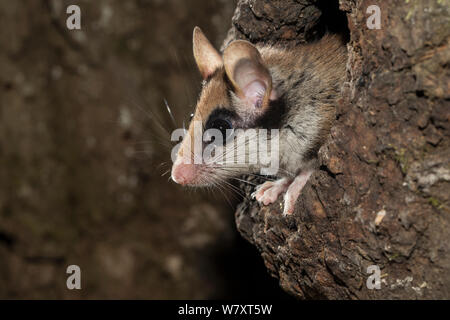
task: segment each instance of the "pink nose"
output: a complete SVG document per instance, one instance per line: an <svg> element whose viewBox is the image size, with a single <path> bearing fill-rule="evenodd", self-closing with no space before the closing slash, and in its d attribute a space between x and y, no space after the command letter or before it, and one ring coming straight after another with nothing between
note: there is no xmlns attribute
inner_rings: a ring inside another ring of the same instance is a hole
<svg viewBox="0 0 450 320"><path fill-rule="evenodd" d="M177 183L182 185L189 184L193 183L196 177L196 165L191 163L192 164L187 164L180 162L179 163L175 162L172 168L172 171L171 176L173 181Z"/></svg>

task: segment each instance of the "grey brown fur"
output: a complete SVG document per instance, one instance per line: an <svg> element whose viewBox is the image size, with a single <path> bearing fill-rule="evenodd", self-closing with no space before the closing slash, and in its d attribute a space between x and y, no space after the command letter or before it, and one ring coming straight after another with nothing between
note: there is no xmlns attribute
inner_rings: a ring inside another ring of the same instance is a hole
<svg viewBox="0 0 450 320"><path fill-rule="evenodd" d="M193 119L196 123L200 122L207 128L208 120L222 111L234 129L279 129L279 140L278 175L280 179L275 182L268 181L257 188L253 196L261 203L267 205L276 201L279 195L284 193L285 214L291 214L294 210L295 202L305 184L316 166L317 152L328 136L335 117L335 108L345 76L346 62L347 58L345 45L339 36L327 35L317 42L289 49L265 46L254 46L248 42L239 40L230 43L221 56L212 46L200 29L196 28L194 32L194 55L200 71L205 81L197 105ZM192 146L195 137L193 125L189 125L188 133L189 139L184 139L179 150L172 171L172 180L185 185L202 186L221 185L228 178L234 178L241 174L261 172L262 164L251 165L217 164L186 165L186 160L190 162Z"/></svg>
<svg viewBox="0 0 450 320"><path fill-rule="evenodd" d="M285 49L274 47L257 46L262 58L272 77L273 87L279 94L279 98L271 103L266 113L259 118L248 121L242 121L241 126L247 128L266 127L280 128L280 167L285 170L280 171L280 177L289 172L293 177L301 170L315 165L315 158L320 147L327 138L335 116L334 107L337 102L342 84L345 77L345 69L347 57L345 46L339 36L333 35L327 35L318 42L290 49ZM232 97L226 107L238 112L241 108L239 99ZM216 79L226 78L225 71L221 70L214 75Z"/></svg>
<svg viewBox="0 0 450 320"><path fill-rule="evenodd" d="M281 50L270 47L258 48L270 71L273 81L273 86L280 94L281 103L285 105L285 113L280 122L281 133L280 140L280 166L289 172L295 174L306 166L313 165L312 161L315 157L318 150L328 136L335 114L334 106L337 102L342 84L345 77L345 69L347 57L345 47L339 37L328 35L318 42L296 48L292 50Z"/></svg>

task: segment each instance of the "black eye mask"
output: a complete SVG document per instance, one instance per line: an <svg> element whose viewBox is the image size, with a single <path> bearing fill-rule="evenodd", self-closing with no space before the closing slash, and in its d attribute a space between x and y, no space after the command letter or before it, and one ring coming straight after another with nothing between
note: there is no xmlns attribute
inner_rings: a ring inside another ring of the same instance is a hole
<svg viewBox="0 0 450 320"><path fill-rule="evenodd" d="M222 135L223 142L226 142L232 135L232 129L234 129L233 123L237 116L234 112L224 108L219 107L212 112L209 117L205 124L205 130L211 129L215 129L221 131Z"/></svg>

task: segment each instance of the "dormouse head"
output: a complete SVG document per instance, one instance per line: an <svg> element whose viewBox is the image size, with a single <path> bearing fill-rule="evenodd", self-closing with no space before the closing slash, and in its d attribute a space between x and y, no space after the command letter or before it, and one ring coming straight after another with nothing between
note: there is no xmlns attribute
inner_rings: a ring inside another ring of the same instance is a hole
<svg viewBox="0 0 450 320"><path fill-rule="evenodd" d="M193 33L193 51L195 60L203 80L203 87L187 132L180 144L172 169L172 179L178 184L198 186L215 184L220 179L250 171L249 167L240 163L236 165L225 164L217 160L222 146L225 148L231 137L236 138L236 132L244 133L249 129L254 128L259 118L264 115L269 107L270 101L278 98L272 87L272 80L269 70L265 65L257 48L249 42L241 40L232 41L225 49L222 55L215 49L200 29L196 27ZM208 151L211 146L215 147L215 154L208 157ZM208 137L208 131L213 133Z"/></svg>

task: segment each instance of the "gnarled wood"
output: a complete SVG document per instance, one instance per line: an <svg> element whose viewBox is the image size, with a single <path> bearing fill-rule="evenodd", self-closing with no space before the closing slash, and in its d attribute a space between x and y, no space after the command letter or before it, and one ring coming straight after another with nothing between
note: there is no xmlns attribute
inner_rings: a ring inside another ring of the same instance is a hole
<svg viewBox="0 0 450 320"><path fill-rule="evenodd" d="M284 289L299 298L358 299L421 299L450 297L450 252L449 235L450 209L450 165L449 50L448 1L379 1L381 13L381 30L368 29L366 9L373 2L341 0L339 7L345 14L350 34L347 82L343 90L343 96L337 108L337 120L328 142L320 150L321 169L313 174L297 203L296 213L289 217L282 217L280 202L264 208L250 198L253 188L247 185L242 186L248 196L236 211L236 223L241 234L258 248L270 273L277 278ZM240 0L233 19L233 26L224 44L239 37L254 42L297 44L309 41L326 29L337 29L342 21L336 5L323 6L323 1L294 1ZM369 290L366 285L370 264L381 267L381 290Z"/></svg>

